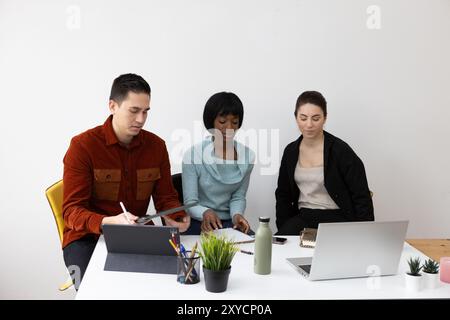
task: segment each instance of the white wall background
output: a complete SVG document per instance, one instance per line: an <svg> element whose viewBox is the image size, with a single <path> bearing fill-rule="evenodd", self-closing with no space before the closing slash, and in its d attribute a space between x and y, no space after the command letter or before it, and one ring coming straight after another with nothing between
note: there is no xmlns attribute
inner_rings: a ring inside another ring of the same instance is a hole
<svg viewBox="0 0 450 320"><path fill-rule="evenodd" d="M450 231L449 142L450 94L450 0L416 1L337 1L261 0L243 1L181 0L141 1L24 1L0 0L0 72L1 116L0 163L1 167L0 212L0 298L73 298L74 292L59 293L56 288L66 277L58 236L44 190L62 176L62 159L73 135L104 122L108 114L107 103L112 80L119 74L133 72L142 75L152 86L152 109L146 127L166 140L173 163L173 173L180 170L178 134L186 130L193 134L196 121L201 121L204 103L213 93L224 90L236 92L245 104L244 130L260 130L259 142L264 142L264 132L275 130L276 138L269 146L269 163L261 163L264 150L257 147L258 162L253 173L248 196L248 218L255 229L258 216L269 215L274 219L274 194L277 172L263 176L263 168L278 167L283 148L298 136L293 114L295 100L303 90L320 90L330 103L327 130L348 142L364 161L370 186L374 193L376 220L409 219L408 238L448 238ZM370 29L373 16L366 9L375 4L380 8L380 29Z"/></svg>

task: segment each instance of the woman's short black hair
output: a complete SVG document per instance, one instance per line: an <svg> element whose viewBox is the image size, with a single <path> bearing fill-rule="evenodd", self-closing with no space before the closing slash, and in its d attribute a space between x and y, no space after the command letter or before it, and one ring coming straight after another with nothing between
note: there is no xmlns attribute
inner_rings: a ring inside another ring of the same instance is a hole
<svg viewBox="0 0 450 320"><path fill-rule="evenodd" d="M131 91L135 93L144 93L150 95L151 89L149 85L141 76L134 74L128 73L130 74L123 74L116 78L113 83L111 90L110 96L110 100L114 100L115 102L120 103L127 98L128 93Z"/></svg>
<svg viewBox="0 0 450 320"><path fill-rule="evenodd" d="M296 103L295 112L295 116L297 116L298 110L302 105L309 103L317 106L321 108L325 118L327 115L327 103L325 99L321 93L317 91L304 91L298 98Z"/></svg>
<svg viewBox="0 0 450 320"><path fill-rule="evenodd" d="M214 122L217 116L225 116L231 114L239 117L239 129L243 122L243 118L244 114L242 102L236 94L229 92L219 92L210 97L206 103L203 114L203 118L204 124L207 130L214 128Z"/></svg>

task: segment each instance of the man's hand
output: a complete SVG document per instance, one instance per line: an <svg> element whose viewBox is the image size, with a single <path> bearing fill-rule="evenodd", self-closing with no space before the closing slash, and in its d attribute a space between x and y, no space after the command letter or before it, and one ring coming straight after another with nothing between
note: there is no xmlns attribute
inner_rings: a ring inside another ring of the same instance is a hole
<svg viewBox="0 0 450 320"><path fill-rule="evenodd" d="M215 230L223 227L220 219L214 211L210 209L207 209L203 214L203 218L201 226L201 231L203 232L207 232Z"/></svg>
<svg viewBox="0 0 450 320"><path fill-rule="evenodd" d="M240 214L235 214L233 218L233 228L236 229L240 230L242 232L247 234L250 229L250 227L248 221Z"/></svg>
<svg viewBox="0 0 450 320"><path fill-rule="evenodd" d="M186 231L189 228L190 224L190 216L186 215L188 216L183 217L181 222L176 221L168 216L162 216L162 217L165 221L166 225L179 228L179 232L181 233Z"/></svg>
<svg viewBox="0 0 450 320"><path fill-rule="evenodd" d="M105 224L133 224L137 223L135 221L138 217L128 212L126 213L122 213L115 216L112 216L104 217L102 221L102 225ZM128 215L128 220L126 215L126 214Z"/></svg>

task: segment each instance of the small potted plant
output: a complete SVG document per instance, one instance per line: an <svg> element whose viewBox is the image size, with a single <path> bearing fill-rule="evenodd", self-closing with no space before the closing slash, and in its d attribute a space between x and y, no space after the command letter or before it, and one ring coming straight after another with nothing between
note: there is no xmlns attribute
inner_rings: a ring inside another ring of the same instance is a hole
<svg viewBox="0 0 450 320"><path fill-rule="evenodd" d="M428 289L433 289L437 287L439 282L439 264L435 261L431 259L427 259L423 265L422 271L424 276L425 286Z"/></svg>
<svg viewBox="0 0 450 320"><path fill-rule="evenodd" d="M410 291L420 291L421 287L421 282L422 278L420 272L422 268L421 263L421 261L419 257L414 258L414 260L411 256L408 261L409 268L409 272L406 273L405 278L406 284L406 288Z"/></svg>
<svg viewBox="0 0 450 320"><path fill-rule="evenodd" d="M229 275L231 270L231 263L234 256L239 249L232 241L223 236L217 236L212 233L203 233L201 236L201 247L199 251L199 254L202 260L205 283L206 290L210 292L221 292L226 291L228 282Z"/></svg>

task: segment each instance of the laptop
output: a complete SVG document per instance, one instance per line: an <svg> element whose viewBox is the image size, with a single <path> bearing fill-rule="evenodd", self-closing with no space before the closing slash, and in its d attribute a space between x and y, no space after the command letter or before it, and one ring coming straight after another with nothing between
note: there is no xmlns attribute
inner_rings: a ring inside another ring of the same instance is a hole
<svg viewBox="0 0 450 320"><path fill-rule="evenodd" d="M407 231L408 221L389 221L387 222L355 222L323 223L319 224L313 257L287 258L288 263L309 280L320 280L365 277L377 275L393 275L397 273Z"/></svg>
<svg viewBox="0 0 450 320"><path fill-rule="evenodd" d="M104 270L109 271L138 272L150 273L177 274L177 256L175 251L169 242L173 234L178 244L180 240L178 228L166 226L142 225L125 225L105 224L103 227L103 232L108 253L105 264Z"/></svg>

